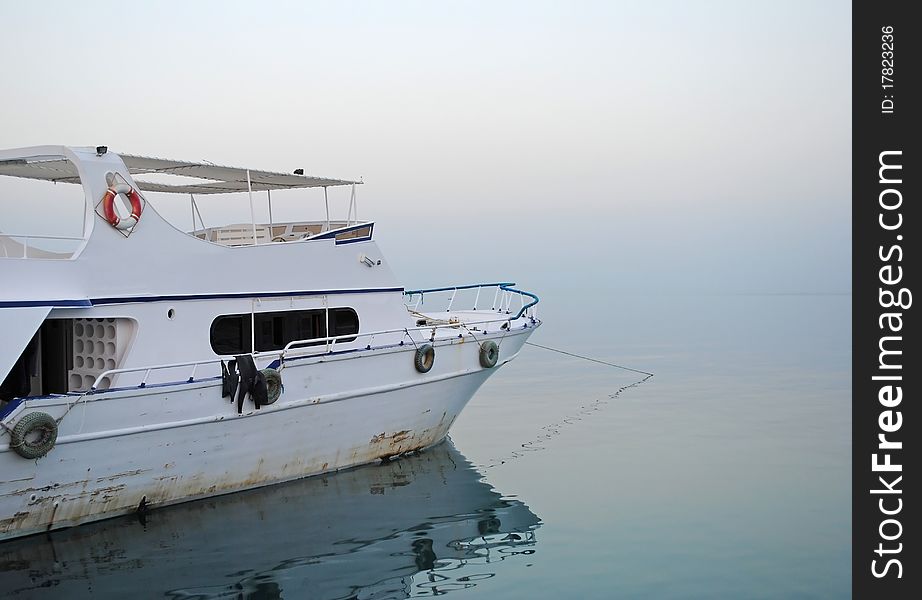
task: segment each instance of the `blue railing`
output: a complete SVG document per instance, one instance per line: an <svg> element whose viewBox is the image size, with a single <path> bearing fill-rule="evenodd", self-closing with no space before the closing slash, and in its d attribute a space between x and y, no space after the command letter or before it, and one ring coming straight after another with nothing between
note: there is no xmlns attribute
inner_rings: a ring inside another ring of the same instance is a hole
<svg viewBox="0 0 922 600"><path fill-rule="evenodd" d="M511 314L511 303L514 296L518 295L521 301L520 308L512 319L518 319L531 310L534 317L532 308L539 302L539 297L535 294L514 288L515 282L496 282L422 289L403 291L411 303L414 296L419 296L414 308L423 302L425 294L445 292L452 292L448 305L447 312L451 311L458 291L476 289L477 293L474 301L473 310L477 310L481 295L481 291L486 288L496 288L490 309ZM530 299L529 303L524 302L526 298Z"/></svg>

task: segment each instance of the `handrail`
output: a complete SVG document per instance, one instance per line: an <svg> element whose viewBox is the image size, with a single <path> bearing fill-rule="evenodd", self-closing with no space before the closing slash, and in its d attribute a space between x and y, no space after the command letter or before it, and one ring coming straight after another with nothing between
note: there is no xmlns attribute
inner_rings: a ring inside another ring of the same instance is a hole
<svg viewBox="0 0 922 600"><path fill-rule="evenodd" d="M404 291L404 294L410 296L417 294L431 293L445 291L471 289L483 287L495 287L510 286L517 285L513 282L499 282L497 283L489 283L471 284L459 286L453 286L437 288L432 288L416 290L408 290Z"/></svg>
<svg viewBox="0 0 922 600"><path fill-rule="evenodd" d="M504 316L500 318L476 321L436 323L409 328L399 328L354 334L350 334L291 341L280 351L271 351L260 353L253 353L253 357L261 357L279 355L280 360L284 360L286 353L301 346L316 345L328 343L327 352L332 352L331 348L338 340L347 340L352 341L364 337L374 337L380 335L403 333L407 336L410 332L433 331L444 328L456 328L508 321L516 319Z"/></svg>
<svg viewBox="0 0 922 600"><path fill-rule="evenodd" d="M274 357L283 362L290 351L298 350L300 346L327 344L323 353L330 353L338 340L346 340L353 341L360 338L399 333L409 336L410 332L432 331L434 337L434 331L440 329L466 327L514 320L520 317L506 317L482 320L471 322L438 323L410 328L399 328L360 333L295 340L288 343L280 350L275 350L249 353L254 359ZM120 374L146 372L139 387L144 388L147 384L147 379L152 371L156 371L186 367L192 367L192 375L187 379L187 383L193 383L195 370L200 365L216 364L228 359L224 357L205 360L142 366L107 370L99 374L87 393L97 393L100 382L105 378ZM369 343L365 349L372 349Z"/></svg>
<svg viewBox="0 0 922 600"><path fill-rule="evenodd" d="M35 234L23 234L0 231L0 236L9 237L17 237L31 239L69 240L80 241L87 239L86 237L80 236L59 236Z"/></svg>
<svg viewBox="0 0 922 600"><path fill-rule="evenodd" d="M91 393L98 391L98 386L102 379L120 374L141 372L146 371L141 383L138 387L142 388L146 387L146 381L152 371L178 368L189 366L193 367L192 374L187 380L188 384L194 382L194 374L196 369L199 365L212 364L216 364L222 362L224 358L217 358L199 361L192 361L177 363L172 363L157 365L148 365L140 367L135 367L115 369L109 369L99 374L94 381L88 392Z"/></svg>
<svg viewBox="0 0 922 600"><path fill-rule="evenodd" d="M527 304L523 304L519 311L513 319L518 319L530 308L538 304L540 300L537 295L526 291L516 289L511 286L501 286L501 289L510 292L517 293L522 297L528 297L533 300Z"/></svg>
<svg viewBox="0 0 922 600"><path fill-rule="evenodd" d="M19 238L23 240L21 243L22 247L22 257L12 257L4 244L0 244L3 248L3 258L11 258L28 259L30 246L29 242L32 240L46 240L80 242L85 241L87 238L83 236L67 236L36 234L28 234L12 233L0 231L0 238L9 238L15 242L15 238Z"/></svg>
<svg viewBox="0 0 922 600"><path fill-rule="evenodd" d="M497 291L494 296L493 305L494 310L498 299L500 303L500 310L504 310L508 314L511 310L510 306L512 294L519 294L522 299L522 304L520 309L512 319L518 319L541 300L535 294L514 288L515 282L498 282L496 283L486 283L413 290L404 290L404 295L411 299L415 295L419 295L420 299L415 306L418 306L425 294L451 291L453 294L447 312L451 312L451 307L454 301L455 294L458 290L477 289L478 291L474 307L475 311L480 297L481 288L497 287ZM525 297L533 299L527 304L523 303ZM502 298L498 295L500 291L505 292Z"/></svg>

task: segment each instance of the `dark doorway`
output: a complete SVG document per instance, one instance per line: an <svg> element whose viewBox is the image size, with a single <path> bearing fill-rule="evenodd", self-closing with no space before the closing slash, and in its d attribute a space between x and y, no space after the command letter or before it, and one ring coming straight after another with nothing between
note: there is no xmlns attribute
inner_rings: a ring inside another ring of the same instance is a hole
<svg viewBox="0 0 922 600"><path fill-rule="evenodd" d="M68 380L69 370L73 368L73 321L69 319L51 319L45 321L40 329L41 335L41 387L40 391L33 388L33 392L44 394L62 394L68 392Z"/></svg>

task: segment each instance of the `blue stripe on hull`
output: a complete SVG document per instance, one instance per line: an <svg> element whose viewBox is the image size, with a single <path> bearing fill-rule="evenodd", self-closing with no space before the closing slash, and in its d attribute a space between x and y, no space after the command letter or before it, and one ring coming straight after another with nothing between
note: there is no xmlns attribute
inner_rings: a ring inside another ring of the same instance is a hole
<svg viewBox="0 0 922 600"><path fill-rule="evenodd" d="M42 306L63 307L87 307L116 304L159 302L171 301L176 302L190 300L204 300L277 297L375 293L392 292L404 292L404 287L395 288L377 288L271 292L256 293L252 292L219 294L171 295L135 297L121 297L99 298L80 300L42 300L0 301L0 308L38 307Z"/></svg>

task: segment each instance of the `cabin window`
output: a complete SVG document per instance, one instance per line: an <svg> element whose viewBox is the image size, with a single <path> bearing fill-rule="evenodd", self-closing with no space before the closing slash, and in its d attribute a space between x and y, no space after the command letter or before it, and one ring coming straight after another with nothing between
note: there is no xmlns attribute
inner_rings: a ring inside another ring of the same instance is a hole
<svg viewBox="0 0 922 600"><path fill-rule="evenodd" d="M357 333L359 329L358 316L354 310L347 308L330 309L330 317L332 336L344 336L353 335ZM345 341L352 341L356 338L353 337L348 339L338 340L338 343Z"/></svg>
<svg viewBox="0 0 922 600"><path fill-rule="evenodd" d="M250 352L251 342L251 323L255 324L255 351L280 350L293 341L327 337L326 326L326 312L323 308L313 310L290 311L250 314L223 315L216 318L212 324L210 334L210 340L213 351L219 355L236 355ZM359 330L359 320L356 311L350 308L330 308L329 312L330 336L353 336L338 340L337 343L353 341ZM318 341L308 345L319 345L326 342Z"/></svg>
<svg viewBox="0 0 922 600"><path fill-rule="evenodd" d="M211 345L215 353L220 355L243 354L245 346L247 349L250 344L250 315L230 315L218 317L211 325Z"/></svg>

